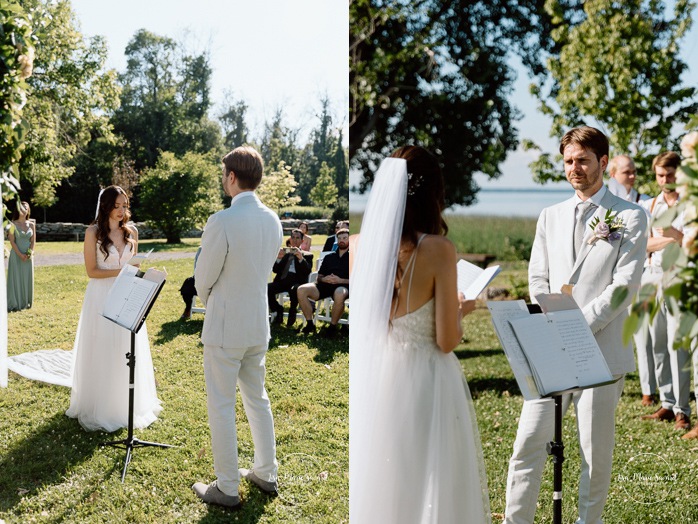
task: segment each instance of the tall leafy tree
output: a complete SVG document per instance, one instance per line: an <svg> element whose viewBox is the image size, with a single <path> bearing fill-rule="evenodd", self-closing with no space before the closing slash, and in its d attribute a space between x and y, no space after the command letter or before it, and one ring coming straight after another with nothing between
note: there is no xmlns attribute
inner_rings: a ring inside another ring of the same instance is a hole
<svg viewBox="0 0 698 524"><path fill-rule="evenodd" d="M218 117L223 133L223 145L226 150L231 150L248 142L249 129L246 121L248 106L243 100L236 100L231 92L225 94L225 104Z"/></svg>
<svg viewBox="0 0 698 524"><path fill-rule="evenodd" d="M320 167L320 172L316 184L310 192L310 198L313 204L322 207L328 207L333 205L337 201L338 195L337 188L334 183L334 176L333 169L323 162Z"/></svg>
<svg viewBox="0 0 698 524"><path fill-rule="evenodd" d="M141 29L134 36L126 47L127 65L126 71L119 75L119 81L123 87L120 107L114 115L114 130L125 139L126 147L125 155L134 161L136 170L154 166L161 151L170 151L183 156L188 150L203 153L220 147L220 127L207 117L211 104L210 97L210 80L212 71L206 54L194 55L185 53L173 39Z"/></svg>
<svg viewBox="0 0 698 524"><path fill-rule="evenodd" d="M26 103L28 86L27 79L32 75L34 56L34 43L32 39L31 26L23 8L14 2L0 4L0 195L14 194L19 188L17 179L18 171L17 164L21 157L27 125L22 116L22 109ZM3 204L0 200L0 210Z"/></svg>
<svg viewBox="0 0 698 524"><path fill-rule="evenodd" d="M507 64L510 51L516 51L534 74L544 72L539 60L540 50L548 46L549 17L543 8L545 1L490 0L486 1L460 0L350 0L350 129L349 152L352 167L363 171L362 189L372 182L373 171L381 159L401 144L418 143L438 153L443 166L448 204L470 204L477 189L472 177L478 171L495 178L500 174L499 165L517 144L517 131L513 124L519 113L508 103L513 75Z"/></svg>
<svg viewBox="0 0 698 524"><path fill-rule="evenodd" d="M551 0L546 5L555 27L552 34L557 50L547 60L549 76L532 86L532 93L538 98L542 112L552 118L551 136L561 136L568 128L584 123L598 127L607 133L613 154L630 154L643 169L639 170L646 183L650 180L649 159L660 151L672 148L672 127L678 123L685 123L698 108L695 88L682 84L681 76L688 66L679 58L679 45L692 23L691 12L696 5L688 0L675 0L670 16L664 2L657 0L589 0L572 9L558 1ZM549 154L541 156L532 166L539 182L563 178Z"/></svg>
<svg viewBox="0 0 698 524"><path fill-rule="evenodd" d="M28 127L25 150L20 165L20 174L27 183L25 190L37 206L48 207L56 201L56 187L74 172L73 157L81 151L95 135L110 140L112 135L109 117L118 103L118 89L114 72L104 70L107 52L106 43L100 36L86 40L79 31L77 22L68 1L22 0L21 4L31 17L34 32L38 40L33 75L28 80L30 92L24 112Z"/></svg>
<svg viewBox="0 0 698 524"><path fill-rule="evenodd" d="M289 167L282 161L276 170L266 170L259 186L256 191L260 199L266 206L279 212L282 207L291 207L300 203L300 197L293 195L298 184L294 178Z"/></svg>

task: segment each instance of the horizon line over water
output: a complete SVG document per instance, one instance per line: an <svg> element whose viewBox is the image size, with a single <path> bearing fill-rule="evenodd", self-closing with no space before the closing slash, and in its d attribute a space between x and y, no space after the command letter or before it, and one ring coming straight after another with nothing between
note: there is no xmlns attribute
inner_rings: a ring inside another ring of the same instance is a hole
<svg viewBox="0 0 698 524"><path fill-rule="evenodd" d="M477 195L477 202L470 206L453 206L445 210L446 214L464 215L503 216L538 218L541 211L545 208L565 200L573 195L574 191L571 187L563 188L540 189L536 188L504 188L480 189ZM350 213L362 213L365 209L370 192L362 194L350 191L349 206Z"/></svg>

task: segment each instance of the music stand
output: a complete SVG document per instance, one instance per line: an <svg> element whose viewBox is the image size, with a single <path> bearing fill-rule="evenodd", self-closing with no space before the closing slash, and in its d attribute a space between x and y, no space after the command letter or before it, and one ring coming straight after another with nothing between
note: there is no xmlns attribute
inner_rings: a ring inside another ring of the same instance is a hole
<svg viewBox="0 0 698 524"><path fill-rule="evenodd" d="M126 453L120 482L124 483L127 469L132 457L132 452L135 447L158 447L169 448L174 446L162 443L143 441L133 436L133 417L135 385L135 367L136 363L135 348L135 338L136 334L142 327L148 315L164 284L164 280L158 288L142 318L135 329L131 330L131 343L130 352L126 353L127 365L129 368L129 396L127 436L125 439L105 442L98 445L103 446L110 446L125 449Z"/></svg>

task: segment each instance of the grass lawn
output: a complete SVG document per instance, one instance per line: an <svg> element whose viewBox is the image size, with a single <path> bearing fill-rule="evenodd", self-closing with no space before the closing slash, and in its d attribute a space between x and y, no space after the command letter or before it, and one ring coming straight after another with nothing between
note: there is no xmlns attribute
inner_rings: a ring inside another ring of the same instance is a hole
<svg viewBox="0 0 698 524"><path fill-rule="evenodd" d="M187 322L178 320L184 306L178 291L181 282L192 273L192 259L167 261L168 280L148 319L148 329L160 398L165 406L158 421L146 429L134 431L137 438L176 445L173 449L136 448L124 484L119 481L125 451L109 447L99 447L99 443L126 437L126 429L113 433L85 432L75 420L65 417L70 391L66 388L34 382L10 373L9 387L0 392L0 519L8 523L47 522L104 522L161 523L204 522L277 523L300 522L338 523L348 521L348 339L330 342L315 336L304 340L284 328L273 328L267 362L267 385L275 418L281 496L270 500L244 480L240 488L245 508L233 513L201 503L189 488L196 481L210 482L214 478L207 416L200 337L203 315L196 315ZM8 354L41 349L71 349L87 280L82 265L37 267L35 273L35 303L33 309L9 314ZM242 407L238 401L238 423L240 466L251 467L253 460L252 441Z"/></svg>

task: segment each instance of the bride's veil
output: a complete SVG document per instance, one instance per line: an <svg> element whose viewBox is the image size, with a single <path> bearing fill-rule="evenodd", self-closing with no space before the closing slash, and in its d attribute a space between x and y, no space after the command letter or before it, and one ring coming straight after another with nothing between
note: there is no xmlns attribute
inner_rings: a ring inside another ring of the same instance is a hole
<svg viewBox="0 0 698 524"><path fill-rule="evenodd" d="M357 490L361 488L363 475L377 473L370 470L372 432L374 412L372 406L376 397L374 389L378 386L383 352L386 348L393 289L407 193L407 165L405 159L385 158L381 164L374 181L363 218L360 235L355 252L351 277L352 329L350 340L350 402L349 406L350 438L349 470L350 478L350 517L356 510L351 508L357 503Z"/></svg>

